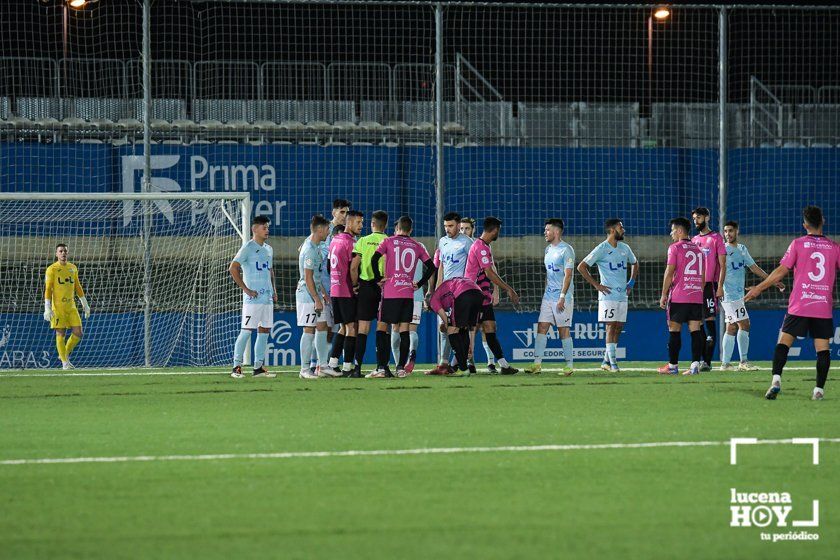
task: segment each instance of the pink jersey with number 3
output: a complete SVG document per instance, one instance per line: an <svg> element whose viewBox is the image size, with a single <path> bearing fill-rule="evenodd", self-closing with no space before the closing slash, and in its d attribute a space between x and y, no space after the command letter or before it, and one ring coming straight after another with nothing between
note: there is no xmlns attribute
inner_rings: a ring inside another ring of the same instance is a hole
<svg viewBox="0 0 840 560"><path fill-rule="evenodd" d="M807 235L792 241L780 263L795 273L789 300L788 313L792 315L815 318L833 318L833 291L837 270L840 266L840 245L823 236Z"/></svg>
<svg viewBox="0 0 840 560"><path fill-rule="evenodd" d="M673 280L669 295L669 301L673 303L690 303L703 304L703 289L705 281L703 266L704 266L704 257L700 248L694 243L686 239L670 244L667 255L667 264L675 267Z"/></svg>
<svg viewBox="0 0 840 560"><path fill-rule="evenodd" d="M385 275L386 281L383 288L383 299L413 299L414 295L413 283L416 271L424 262L429 260L429 256L424 246L410 237L402 235L397 235L387 238L382 241L376 251L385 257Z"/></svg>

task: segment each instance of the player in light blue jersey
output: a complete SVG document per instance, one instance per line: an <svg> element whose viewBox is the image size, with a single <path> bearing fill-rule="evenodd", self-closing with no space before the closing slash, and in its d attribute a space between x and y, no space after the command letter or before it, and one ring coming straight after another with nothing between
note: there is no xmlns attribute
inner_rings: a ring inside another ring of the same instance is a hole
<svg viewBox="0 0 840 560"><path fill-rule="evenodd" d="M330 300L328 293L321 284L321 275L326 266L319 245L327 237L330 224L324 216L317 214L310 221L310 236L305 239L299 250L299 280L296 291L297 325L303 329L300 341L301 370L298 376L303 379L313 379L319 377L339 377L341 373L329 367L329 350L327 338L328 325L324 310ZM313 348L317 357L316 366L312 368Z"/></svg>
<svg viewBox="0 0 840 560"><path fill-rule="evenodd" d="M601 368L608 371L619 372L616 353L618 341L627 317L628 297L634 285L639 272L639 263L629 246L623 242L625 231L622 221L617 218L609 218L605 223L606 240L596 246L578 266L578 270L583 278L597 290L599 303L598 320L606 324L606 348ZM588 269L595 264L598 268L600 282L595 280ZM628 281L628 267L633 268Z"/></svg>
<svg viewBox="0 0 840 560"><path fill-rule="evenodd" d="M739 228L737 221L728 221L724 227L724 237L726 241L726 275L723 288L722 308L724 313L726 328L721 347L721 371L729 371L737 369L731 363L736 341L738 345L740 360L737 370L744 371L754 371L760 369L748 362L750 320L744 303L746 268L764 280L768 275L754 260L745 245L737 243ZM784 284L778 283L777 288L784 292Z"/></svg>
<svg viewBox="0 0 840 560"><path fill-rule="evenodd" d="M234 366L230 377L239 378L245 377L241 370L246 347L250 344L251 331L258 330L254 353L253 373L254 377L275 377L276 374L268 372L264 366L269 334L274 323L274 304L277 300L273 269L273 249L267 242L269 234L269 219L265 216L257 216L253 218L251 227L252 239L243 245L229 266L229 271L234 281L243 291L243 304L241 330L235 344L234 353Z"/></svg>
<svg viewBox="0 0 840 560"><path fill-rule="evenodd" d="M439 241L433 259L438 271L437 275L430 281L429 294L433 293L436 286L451 278L464 276L468 254L473 242L473 238L460 232L461 216L455 212L450 212L443 216L443 223L445 234ZM427 373L432 374L450 373L450 357L452 350L447 334L439 333L438 350L438 366ZM470 372L475 374L475 366L470 359Z"/></svg>
<svg viewBox="0 0 840 560"><path fill-rule="evenodd" d="M574 293L573 276L575 265L575 254L573 248L562 239L565 225L561 218L552 218L545 221L544 238L549 245L545 248L544 263L546 270L546 286L539 313L537 333L535 340L534 365L524 371L537 374L541 372L541 365L547 343L547 333L551 325L556 326L562 345L566 366L562 373L567 376L573 374L573 342L570 332L574 309Z"/></svg>
<svg viewBox="0 0 840 560"><path fill-rule="evenodd" d="M338 225L345 225L347 215L350 209L351 204L347 199L334 199L332 206L332 221L329 223L327 239L318 245L325 264L328 256L328 248L333 236L333 229ZM331 302L326 302L324 308L323 315L326 321L328 327L327 336L328 343L332 343L334 322ZM325 265L320 275L322 287L327 295L330 291L330 275Z"/></svg>

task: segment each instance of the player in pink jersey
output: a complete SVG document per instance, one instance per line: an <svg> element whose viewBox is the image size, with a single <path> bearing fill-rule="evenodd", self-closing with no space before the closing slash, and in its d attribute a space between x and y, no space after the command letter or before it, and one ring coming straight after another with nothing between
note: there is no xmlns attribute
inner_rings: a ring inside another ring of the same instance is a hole
<svg viewBox="0 0 840 560"><path fill-rule="evenodd" d="M440 331L447 335L452 347L455 351L458 368L462 371L468 371L469 333L472 327L476 326L483 304L484 296L478 285L471 280L461 277L455 277L442 282L433 293L429 302L429 306L441 319Z"/></svg>
<svg viewBox="0 0 840 560"><path fill-rule="evenodd" d="M823 236L824 217L821 209L816 206L807 206L803 211L803 226L808 235L793 240L776 269L763 281L748 292L744 299L749 301L757 297L765 290L781 281L793 269L794 277L787 313L783 321L773 359L773 376L771 386L764 397L774 401L781 390L781 376L790 348L796 337L811 336L817 356L816 367L816 385L812 394L812 400L822 400L830 364L830 340L834 335L833 312L833 292L837 271L840 267L840 245Z"/></svg>
<svg viewBox="0 0 840 560"><path fill-rule="evenodd" d="M692 364L682 375L693 375L699 373L704 340L702 330L703 309L704 265L703 252L689 239L690 223L686 218L679 217L671 220L671 236L674 242L669 246L666 269L663 280L660 307L667 310L666 316L669 333L669 363L659 368L658 372L662 374L678 374L679 353L681 348L681 332L683 323L688 323L691 339Z"/></svg>
<svg viewBox="0 0 840 560"><path fill-rule="evenodd" d="M693 211L692 216L695 226L699 232L691 239L701 250L704 256L705 280L703 295L704 303L705 344L703 350L703 360L699 371L710 371L713 356L717 343L718 330L716 324L716 316L718 312L719 302L723 295L723 290L726 274L726 244L722 235L710 229L710 212L708 208L698 207Z"/></svg>
<svg viewBox="0 0 840 560"><path fill-rule="evenodd" d="M496 324L493 306L493 300L492 283L506 291L513 304L519 304L519 296L513 288L501 279L495 270L490 244L499 237L502 221L496 217L490 216L484 219L482 235L474 242L469 251L465 272L465 276L476 283L482 290L484 297L484 303L481 315L479 319L488 344L501 368L500 374L511 375L519 371L515 368L511 367L504 357L503 351L496 335Z"/></svg>
<svg viewBox="0 0 840 560"><path fill-rule="evenodd" d="M413 363L406 367L410 348L410 339L409 328L413 315L415 290L422 288L437 269L424 246L412 238L413 220L408 216L402 216L397 221L394 235L383 240L373 255L372 264L375 282L384 282L376 338L377 360L377 369L367 376L373 378L386 377L389 352L389 338L386 331L391 324L400 332L400 348L397 366L397 377L405 377L411 373ZM422 262L425 271L419 281L414 281L416 271ZM380 275L379 260L385 258L385 276Z"/></svg>
<svg viewBox="0 0 840 560"><path fill-rule="evenodd" d="M347 215L344 230L334 235L329 245L327 266L330 274L330 296L332 300L334 321L342 326L334 339L329 365L333 369L338 368L338 360L343 351L344 362L342 368L343 373L349 377L352 373L355 350L357 305L354 285L351 278L350 271L356 236L360 234L363 226L363 213L357 210L350 210Z"/></svg>

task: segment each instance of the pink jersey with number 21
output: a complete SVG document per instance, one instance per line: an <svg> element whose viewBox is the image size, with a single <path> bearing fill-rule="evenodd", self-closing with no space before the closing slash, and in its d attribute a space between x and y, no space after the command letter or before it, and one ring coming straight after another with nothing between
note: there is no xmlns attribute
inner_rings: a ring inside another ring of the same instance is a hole
<svg viewBox="0 0 840 560"><path fill-rule="evenodd" d="M686 239L670 244L667 255L667 264L675 267L673 280L669 295L669 301L673 303L690 303L703 304L703 289L705 281L704 274L704 257L700 248L694 243Z"/></svg>

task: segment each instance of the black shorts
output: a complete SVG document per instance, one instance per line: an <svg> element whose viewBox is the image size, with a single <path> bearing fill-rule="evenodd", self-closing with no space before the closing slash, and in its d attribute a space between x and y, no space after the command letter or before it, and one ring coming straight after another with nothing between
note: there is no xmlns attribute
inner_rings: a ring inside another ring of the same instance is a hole
<svg viewBox="0 0 840 560"><path fill-rule="evenodd" d="M357 320L364 321L371 321L377 318L381 297L381 289L375 281L360 280L357 298Z"/></svg>
<svg viewBox="0 0 840 560"><path fill-rule="evenodd" d="M715 317L718 311L719 303L716 295L718 286L718 282L706 282L704 285L704 290L703 294L704 302L703 306L704 308L704 319L713 318Z"/></svg>
<svg viewBox="0 0 840 560"><path fill-rule="evenodd" d="M482 309L484 297L480 290L468 290L460 295L455 299L452 311L450 315L450 323L459 328L470 328L476 326Z"/></svg>
<svg viewBox="0 0 840 560"><path fill-rule="evenodd" d="M672 302L668 304L667 315L667 320L679 323L687 323L690 321L702 321L704 317L704 304L692 303L680 303Z"/></svg>
<svg viewBox="0 0 840 560"><path fill-rule="evenodd" d="M332 299L333 319L335 324L348 324L356 322L357 318L357 299L354 297L333 297Z"/></svg>
<svg viewBox="0 0 840 560"><path fill-rule="evenodd" d="M413 298L383 298L382 301L379 316L379 321L390 324L411 323L413 316L414 301Z"/></svg>
<svg viewBox="0 0 840 560"><path fill-rule="evenodd" d="M802 337L809 336L813 339L832 339L834 336L834 326L832 318L812 318L786 314L781 329L782 332L793 336Z"/></svg>
<svg viewBox="0 0 840 560"><path fill-rule="evenodd" d="M490 304L482 304L481 311L478 318L478 323L486 321L496 321L494 309L492 303Z"/></svg>

